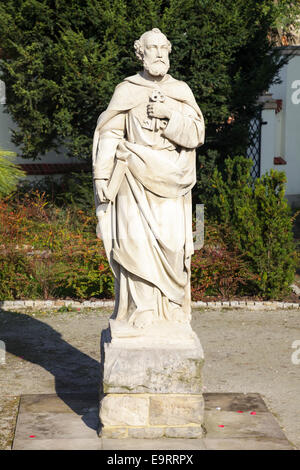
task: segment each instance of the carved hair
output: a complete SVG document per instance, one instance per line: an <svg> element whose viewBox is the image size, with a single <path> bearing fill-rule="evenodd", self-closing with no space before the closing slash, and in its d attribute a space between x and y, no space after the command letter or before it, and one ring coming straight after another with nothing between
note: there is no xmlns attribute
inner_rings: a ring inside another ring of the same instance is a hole
<svg viewBox="0 0 300 470"><path fill-rule="evenodd" d="M171 50L171 46L172 47L170 42L162 32L157 28L153 28L153 29L142 34L140 38L134 42L134 47L137 58L142 61L143 60L144 50L144 41L147 34L153 33L160 34L166 38L168 47L168 51L170 54Z"/></svg>

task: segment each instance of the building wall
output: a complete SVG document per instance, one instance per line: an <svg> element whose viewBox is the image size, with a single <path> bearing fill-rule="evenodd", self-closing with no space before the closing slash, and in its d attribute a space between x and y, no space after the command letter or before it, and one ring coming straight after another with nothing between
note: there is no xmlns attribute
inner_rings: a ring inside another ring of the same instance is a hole
<svg viewBox="0 0 300 470"><path fill-rule="evenodd" d="M286 172L287 180L286 193L289 200L300 207L300 47L286 47L282 53L293 52L293 56L285 66L281 70L279 76L283 83L273 85L269 90L273 100L282 100L282 110L278 112L276 109L264 109L263 114L263 118L268 124L262 127L262 139L261 172L263 173L271 168ZM273 152L273 157L280 157L287 163L284 165L275 165L271 157Z"/></svg>
<svg viewBox="0 0 300 470"><path fill-rule="evenodd" d="M0 147L4 149L13 151L17 153L21 153L20 148L16 147L11 141L12 130L16 128L16 124L12 120L9 114L5 113L5 85L3 81L0 81ZM47 152L45 155L39 157L39 160L25 159L19 156L12 158L12 160L19 164L38 163L39 162L55 164L60 163L71 163L80 162L80 160L72 159L68 158L65 151L62 146L59 154L54 151Z"/></svg>

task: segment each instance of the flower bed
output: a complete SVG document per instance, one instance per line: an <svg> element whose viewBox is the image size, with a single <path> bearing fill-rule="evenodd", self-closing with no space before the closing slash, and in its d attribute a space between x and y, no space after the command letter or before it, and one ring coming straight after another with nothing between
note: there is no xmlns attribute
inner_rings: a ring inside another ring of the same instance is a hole
<svg viewBox="0 0 300 470"><path fill-rule="evenodd" d="M95 236L96 219L92 205L87 211L72 205L59 207L49 202L45 194L36 190L19 197L9 198L0 200L0 300L29 299L78 299L82 300L97 299L112 299L114 295L114 279L101 241ZM205 246L193 255L191 263L191 292L193 301L207 300L252 299L261 300L269 297L252 288L260 283L260 274L255 272L241 250L226 233L226 226L215 223L205 223ZM298 301L285 290L272 298L278 300L284 299L294 302Z"/></svg>

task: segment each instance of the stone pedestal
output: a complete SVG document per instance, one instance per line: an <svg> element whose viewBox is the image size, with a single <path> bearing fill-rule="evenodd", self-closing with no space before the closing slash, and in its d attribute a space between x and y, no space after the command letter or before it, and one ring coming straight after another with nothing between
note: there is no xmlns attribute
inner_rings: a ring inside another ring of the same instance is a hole
<svg viewBox="0 0 300 470"><path fill-rule="evenodd" d="M191 328L189 324L184 324L164 322L143 330L132 328L125 322L110 320L111 341L104 343L104 366L103 389L105 395L100 405L101 436L109 438L158 438L162 437L183 438L198 438L202 436L202 429L204 409L204 403L202 394L201 373L204 360L202 348L198 338Z"/></svg>

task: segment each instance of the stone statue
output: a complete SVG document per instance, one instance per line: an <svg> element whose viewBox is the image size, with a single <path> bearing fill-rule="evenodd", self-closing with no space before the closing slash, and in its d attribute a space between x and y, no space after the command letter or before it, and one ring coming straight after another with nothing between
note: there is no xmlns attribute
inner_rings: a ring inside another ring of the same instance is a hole
<svg viewBox="0 0 300 470"><path fill-rule="evenodd" d="M195 149L204 142L204 121L200 110L189 87L167 74L171 44L157 28L143 34L135 44L136 55L143 61L143 71L126 79L117 86L107 109L100 115L94 135L93 154L93 170L96 210L98 220L97 233L103 240L108 259L115 277L116 296L115 311L109 322L109 328L101 333L103 376L101 389L105 395L101 400L99 411L99 435L109 438L194 438L203 436L204 408L201 377L204 355L200 342L190 323L191 313L190 288L190 262L193 251L191 189L196 182Z"/></svg>
<svg viewBox="0 0 300 470"><path fill-rule="evenodd" d="M137 57L143 62L143 71L127 78L117 86L107 109L100 115L94 135L93 152L93 173L96 209L98 220L97 233L103 240L107 256L115 277L116 302L115 318L131 327L142 329L162 322L189 323L191 316L190 283L190 262L193 250L191 190L196 181L195 149L204 143L204 119L191 90L186 83L175 79L168 74L171 43L158 28L144 33L134 45Z"/></svg>

